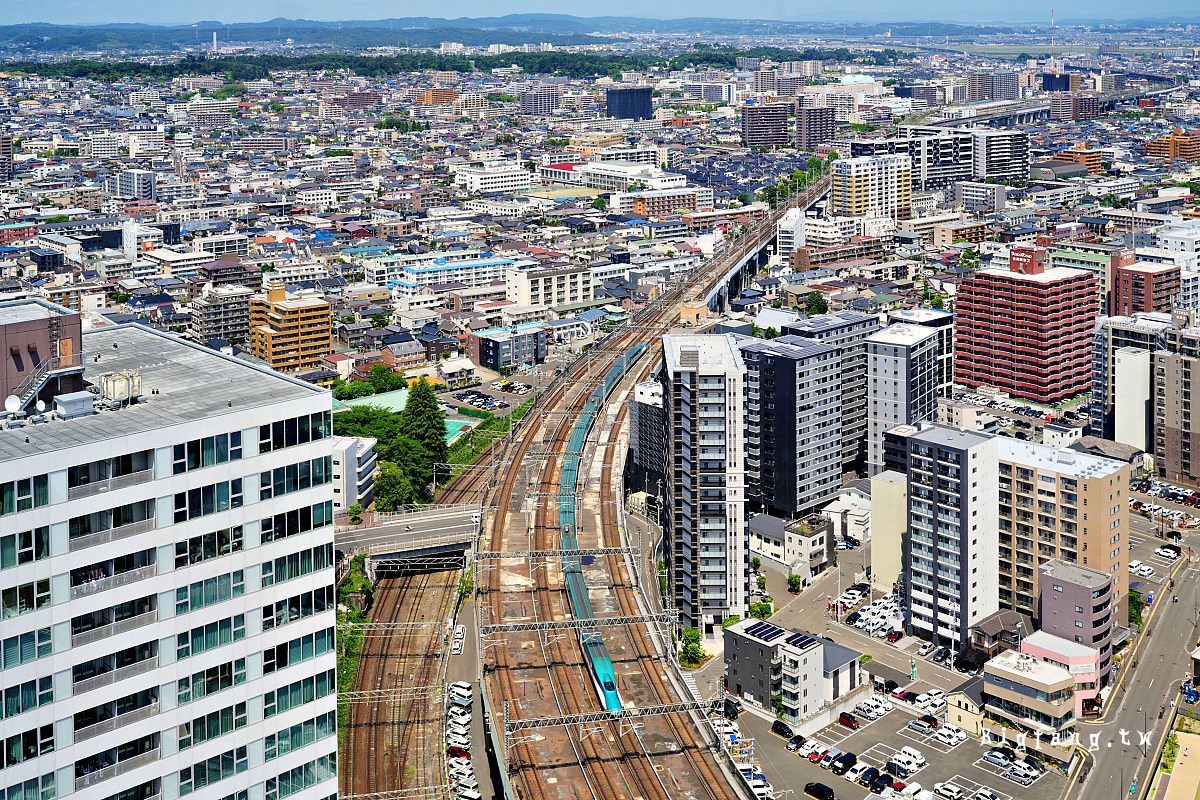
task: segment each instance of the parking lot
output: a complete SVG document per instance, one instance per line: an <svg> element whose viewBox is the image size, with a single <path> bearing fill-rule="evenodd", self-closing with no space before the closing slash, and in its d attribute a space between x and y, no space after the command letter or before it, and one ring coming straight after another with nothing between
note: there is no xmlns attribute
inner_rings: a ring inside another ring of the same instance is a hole
<svg viewBox="0 0 1200 800"><path fill-rule="evenodd" d="M936 783L950 782L962 789L964 800L970 800L982 787L991 790L999 800L1012 800L1036 796L1051 798L1061 796L1067 778L1051 767L1029 786L1022 786L1001 775L1004 770L981 760L988 748L972 737L952 746L929 735L920 734L906 728L915 716L897 703L895 709L875 721L861 720L861 727L854 731L835 722L810 737L825 746L857 754L858 762L881 770L903 746L915 748L925 757L927 763L903 780L907 785L918 783L924 789L932 789ZM853 783L787 750L787 740L770 732L771 721L744 712L737 721L744 735L755 739L755 753L765 775L777 792L792 789L796 798L802 797L805 783L819 782L829 786L842 800L860 800L870 794L867 788Z"/></svg>

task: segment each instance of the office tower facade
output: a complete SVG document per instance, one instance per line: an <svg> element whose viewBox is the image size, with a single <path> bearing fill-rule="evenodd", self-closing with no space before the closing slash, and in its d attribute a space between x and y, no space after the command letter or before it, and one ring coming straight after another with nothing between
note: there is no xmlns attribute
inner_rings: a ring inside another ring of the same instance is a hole
<svg viewBox="0 0 1200 800"><path fill-rule="evenodd" d="M788 115L791 103L748 103L741 106L741 127L743 142L748 147L784 147L789 144Z"/></svg>
<svg viewBox="0 0 1200 800"><path fill-rule="evenodd" d="M1012 248L1009 269L982 269L963 280L956 298L955 381L966 386L994 386L1018 397L1045 403L1058 402L1084 393L1089 388L1093 333L1096 316L1096 279L1090 272L1062 267L1046 268L1046 250L1039 248Z"/></svg>
<svg viewBox="0 0 1200 800"><path fill-rule="evenodd" d="M830 107L803 107L796 110L796 120L795 141L798 148L808 150L814 150L820 145L829 143L834 139L835 121L835 110Z"/></svg>
<svg viewBox="0 0 1200 800"><path fill-rule="evenodd" d="M909 219L912 212L912 160L906 155L885 155L844 158L834 161L831 170L830 214L836 216L861 216L881 218Z"/></svg>
<svg viewBox="0 0 1200 800"><path fill-rule="evenodd" d="M1052 558L1038 566L1038 598L1036 618L1039 630L1100 651L1098 689L1107 686L1112 678L1111 666L1115 626L1119 623L1122 605L1116 592L1112 576L1096 570Z"/></svg>
<svg viewBox="0 0 1200 800"><path fill-rule="evenodd" d="M978 181L990 181L1027 180L1029 176L1030 161L1029 138L1027 133L1023 131L992 129L971 129L973 144L973 178Z"/></svg>
<svg viewBox="0 0 1200 800"><path fill-rule="evenodd" d="M606 112L609 117L625 119L647 119L653 117L653 88L646 87L611 88L606 91Z"/></svg>
<svg viewBox="0 0 1200 800"><path fill-rule="evenodd" d="M1129 528L1129 485L1132 466L1127 462L1005 437L999 437L999 604L1030 616L1037 616L1038 566L1049 559L1056 559L1098 571L1111 578L1117 598L1124 598L1128 586L1125 533Z"/></svg>
<svg viewBox="0 0 1200 800"><path fill-rule="evenodd" d="M994 436L931 425L904 437L908 496L908 534L903 548L904 589L909 607L909 632L959 652L968 645L970 627L999 610L997 564L999 549L999 533L996 515L998 496L998 444Z"/></svg>
<svg viewBox="0 0 1200 800"><path fill-rule="evenodd" d="M520 107L521 113L537 116L547 116L552 114L560 108L562 103L562 89L558 86L540 86L522 92L520 96Z"/></svg>
<svg viewBox="0 0 1200 800"><path fill-rule="evenodd" d="M660 377L669 447L666 494L670 502L670 522L664 534L668 588L685 627L694 627L706 636L719 635L724 618L746 615L749 590L749 539L745 509L745 366L735 337L722 335L668 335L663 337L663 362Z"/></svg>
<svg viewBox="0 0 1200 800"><path fill-rule="evenodd" d="M122 324L83 334L83 382L96 390L43 395L55 411L48 420L0 432L0 580L5 600L2 657L7 750L3 783L12 798L260 797L327 798L337 793L335 590L330 471L331 399L325 391L146 327ZM66 322L70 314L47 304L19 301L0 307L0 332L13 317Z"/></svg>
<svg viewBox="0 0 1200 800"><path fill-rule="evenodd" d="M937 329L901 323L890 325L866 339L867 357L867 466L869 476L886 468L883 449L884 432L896 426L936 419L937 410L939 353Z"/></svg>
<svg viewBox="0 0 1200 800"><path fill-rule="evenodd" d="M315 297L300 297L288 298L283 288L271 288L262 294L254 295L250 300L250 352L273 369L282 372L296 372L315 368L323 357L332 351L332 320L330 304L323 299Z"/></svg>
<svg viewBox="0 0 1200 800"><path fill-rule="evenodd" d="M1178 265L1161 263L1136 262L1127 266L1117 266L1113 276L1113 289L1110 295L1109 314L1113 316L1127 316L1140 312L1153 312L1170 313L1180 293L1180 281L1181 271Z"/></svg>
<svg viewBox="0 0 1200 800"><path fill-rule="evenodd" d="M881 327L877 316L851 311L843 311L799 320L784 326L783 333L810 339L835 347L839 358L839 424L843 472L859 472L866 463L867 405L867 359L866 340Z"/></svg>
<svg viewBox="0 0 1200 800"><path fill-rule="evenodd" d="M839 352L835 347L797 336L782 336L770 341L748 340L739 347L746 371L745 376L745 460L747 500L768 514L788 518L806 514L835 498L841 483L841 444L839 430Z"/></svg>
<svg viewBox="0 0 1200 800"><path fill-rule="evenodd" d="M928 308L898 309L888 313L888 324L902 323L935 329L937 333L938 358L937 375L937 391L939 397L948 398L953 397L954 365L954 313L945 310Z"/></svg>
<svg viewBox="0 0 1200 800"><path fill-rule="evenodd" d="M957 181L971 180L974 168L973 148L974 140L969 132L935 127L901 128L902 135L883 139L857 139L845 141L835 140L834 147L842 158L878 155L908 155L911 160L913 189L923 191L947 188Z"/></svg>

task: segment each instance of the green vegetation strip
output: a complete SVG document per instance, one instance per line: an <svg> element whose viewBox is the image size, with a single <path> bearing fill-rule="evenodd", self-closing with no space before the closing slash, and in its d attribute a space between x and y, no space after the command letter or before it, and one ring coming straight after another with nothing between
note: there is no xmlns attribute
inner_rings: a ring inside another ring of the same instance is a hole
<svg viewBox="0 0 1200 800"><path fill-rule="evenodd" d="M458 438L448 449L448 463L458 465L469 465L477 462L491 443L509 432L514 421L519 421L527 415L535 402L531 399L519 406L508 417L499 417L491 415L468 432Z"/></svg>
<svg viewBox="0 0 1200 800"><path fill-rule="evenodd" d="M361 555L351 559L349 571L338 587L338 601L336 637L338 651L337 668L338 696L354 690L364 637L364 633L357 625L368 621L367 613L354 609L347 600L350 594L363 594L368 606L372 591L372 587L365 573L365 556ZM338 707L338 728L339 748L344 747L350 712L350 703L340 703Z"/></svg>

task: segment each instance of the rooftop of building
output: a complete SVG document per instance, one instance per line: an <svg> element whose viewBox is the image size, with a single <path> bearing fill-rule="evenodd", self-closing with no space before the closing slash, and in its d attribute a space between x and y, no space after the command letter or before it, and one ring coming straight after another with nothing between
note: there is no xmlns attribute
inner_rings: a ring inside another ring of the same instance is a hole
<svg viewBox="0 0 1200 800"><path fill-rule="evenodd" d="M1012 650L1004 650L989 660L985 665L985 675L998 675L1015 681L1023 685L1041 685L1046 686L1064 683L1074 684L1074 679L1070 672L1061 667Z"/></svg>
<svg viewBox="0 0 1200 800"><path fill-rule="evenodd" d="M0 462L106 441L118 437L135 435L149 430L225 416L236 417L247 409L328 392L317 387L137 323L95 329L83 335L85 382L96 384L104 374L132 370L141 376L141 394L148 399L123 408L70 419L59 419L0 432Z"/></svg>
<svg viewBox="0 0 1200 800"><path fill-rule="evenodd" d="M748 351L768 353L795 359L804 359L824 355L835 355L840 351L836 348L807 337L788 335L769 340L757 339L746 339L740 342L740 347L743 352Z"/></svg>
<svg viewBox="0 0 1200 800"><path fill-rule="evenodd" d="M1064 267L1047 267L1044 271L1036 273L1023 273L1003 267L990 267L976 271L977 276L983 276L1003 278L1018 282L1045 284L1049 284L1084 278L1094 279L1094 274L1087 270Z"/></svg>
<svg viewBox="0 0 1200 800"><path fill-rule="evenodd" d="M1077 585L1093 590L1101 589L1111 584L1111 578L1104 573L1058 559L1051 559L1040 564L1038 568L1042 577L1046 577L1073 585Z"/></svg>
<svg viewBox="0 0 1200 800"><path fill-rule="evenodd" d="M741 338L734 335L704 334L680 334L663 336L663 358L669 373L687 372L698 372L702 374L744 372L744 365L738 345ZM694 354L694 360L685 365L688 354Z"/></svg>
<svg viewBox="0 0 1200 800"><path fill-rule="evenodd" d="M1027 644L1031 646L1046 650L1068 659L1097 658L1099 654L1098 649L1039 630L1025 636L1022 640L1022 645Z"/></svg>
<svg viewBox="0 0 1200 800"><path fill-rule="evenodd" d="M71 316L75 313L53 303L37 298L28 298L0 303L0 320L5 324L12 324L52 318L62 316Z"/></svg>
<svg viewBox="0 0 1200 800"><path fill-rule="evenodd" d="M934 424L925 426L911 435L910 439L926 444L959 449L964 449L980 445L1000 437L980 432Z"/></svg>
<svg viewBox="0 0 1200 800"><path fill-rule="evenodd" d="M924 326L906 323L894 323L874 333L866 340L868 344L876 344L910 346L937 336L936 329Z"/></svg>
<svg viewBox="0 0 1200 800"><path fill-rule="evenodd" d="M1068 449L1058 449L1048 445L1006 437L996 437L1000 443L1000 461L1010 461L1043 472L1052 472L1079 479L1107 477L1118 473L1129 464L1113 459Z"/></svg>
<svg viewBox="0 0 1200 800"><path fill-rule="evenodd" d="M909 309L900 309L889 312L889 318L900 321L919 325L934 322L950 324L953 319L953 313L944 309L922 308L911 308Z"/></svg>

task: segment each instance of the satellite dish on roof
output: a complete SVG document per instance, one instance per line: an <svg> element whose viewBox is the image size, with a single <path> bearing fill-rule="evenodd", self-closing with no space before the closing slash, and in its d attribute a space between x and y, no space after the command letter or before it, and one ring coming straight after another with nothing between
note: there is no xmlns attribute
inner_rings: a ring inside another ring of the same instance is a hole
<svg viewBox="0 0 1200 800"><path fill-rule="evenodd" d="M6 399L4 403L5 410L10 413L14 413L20 410L21 402L19 397L15 395L9 395Z"/></svg>
<svg viewBox="0 0 1200 800"><path fill-rule="evenodd" d="M35 405L36 410L40 413L44 412L46 409L46 404L44 400L39 399Z"/></svg>

